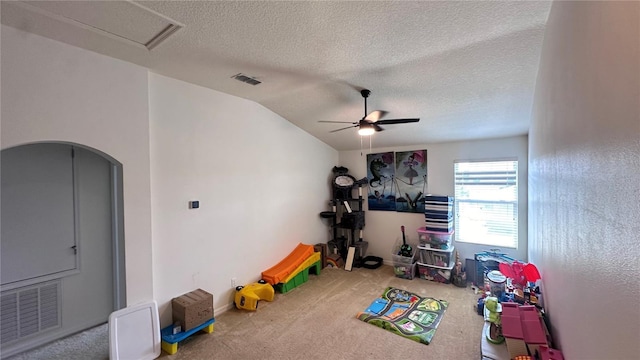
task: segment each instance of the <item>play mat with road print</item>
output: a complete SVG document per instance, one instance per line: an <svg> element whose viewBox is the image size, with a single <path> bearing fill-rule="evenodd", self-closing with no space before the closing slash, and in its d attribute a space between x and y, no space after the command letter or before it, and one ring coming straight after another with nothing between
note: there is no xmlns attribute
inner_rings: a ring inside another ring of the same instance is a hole
<svg viewBox="0 0 640 360"><path fill-rule="evenodd" d="M408 291L388 286L379 298L375 299L367 309L357 314L357 318L370 324L375 325L396 334L421 343L428 345L431 341L448 305L447 301L430 298L421 297Z"/></svg>

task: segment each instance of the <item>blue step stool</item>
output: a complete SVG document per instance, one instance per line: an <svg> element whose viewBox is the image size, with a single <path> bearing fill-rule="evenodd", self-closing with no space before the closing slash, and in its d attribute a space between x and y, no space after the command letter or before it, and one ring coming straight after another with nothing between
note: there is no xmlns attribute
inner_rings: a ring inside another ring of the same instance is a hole
<svg viewBox="0 0 640 360"><path fill-rule="evenodd" d="M205 331L207 333L212 333L214 330L214 326L215 318L213 318L196 327L187 331L173 334L173 325L167 326L161 330L161 348L170 355L176 354L178 347L178 343L182 341L191 335L201 330Z"/></svg>

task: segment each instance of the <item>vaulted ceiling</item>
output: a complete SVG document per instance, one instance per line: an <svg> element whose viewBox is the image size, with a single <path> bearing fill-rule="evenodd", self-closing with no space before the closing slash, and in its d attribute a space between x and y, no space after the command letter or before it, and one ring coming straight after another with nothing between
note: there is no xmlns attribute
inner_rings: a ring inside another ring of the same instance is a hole
<svg viewBox="0 0 640 360"><path fill-rule="evenodd" d="M155 72L257 102L340 151L360 148L360 139L355 128L332 133L330 131L350 124L319 123L323 121L357 122L365 115L364 102L359 90L369 89L368 110L386 110L389 118L421 118L419 123L388 125L371 139L374 147L413 145L435 142L503 137L527 133L544 30L551 1L281 1L2 1L2 23L73 45L144 66ZM238 73L261 84L253 85L233 78Z"/></svg>

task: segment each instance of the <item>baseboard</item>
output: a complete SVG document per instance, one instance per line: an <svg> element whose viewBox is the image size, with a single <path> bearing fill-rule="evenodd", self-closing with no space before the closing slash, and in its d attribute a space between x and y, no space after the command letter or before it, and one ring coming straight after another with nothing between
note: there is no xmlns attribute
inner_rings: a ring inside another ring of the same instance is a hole
<svg viewBox="0 0 640 360"><path fill-rule="evenodd" d="M218 308L214 308L214 319L216 315L219 315L229 310L230 309L235 307L234 303L232 302L233 303L229 303L223 306Z"/></svg>

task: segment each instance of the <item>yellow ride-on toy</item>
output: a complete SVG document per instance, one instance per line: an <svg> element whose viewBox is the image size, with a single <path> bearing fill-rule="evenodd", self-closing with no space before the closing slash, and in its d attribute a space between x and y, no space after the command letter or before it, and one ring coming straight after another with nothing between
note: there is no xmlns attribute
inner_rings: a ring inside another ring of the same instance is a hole
<svg viewBox="0 0 640 360"><path fill-rule="evenodd" d="M254 311L257 310L259 300L273 301L274 297L274 290L271 284L267 283L263 280L259 280L257 283L253 283L245 286L237 286L234 302L236 308Z"/></svg>

